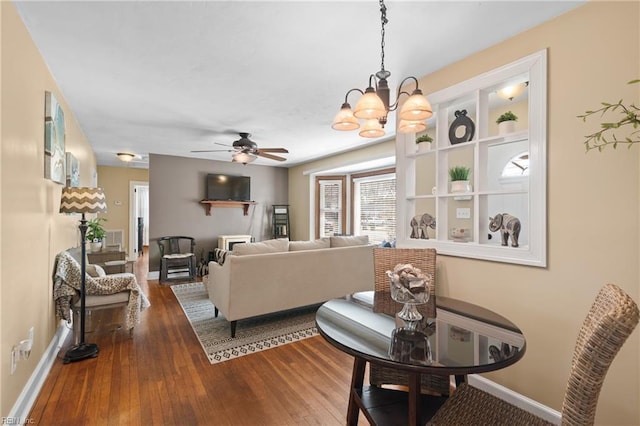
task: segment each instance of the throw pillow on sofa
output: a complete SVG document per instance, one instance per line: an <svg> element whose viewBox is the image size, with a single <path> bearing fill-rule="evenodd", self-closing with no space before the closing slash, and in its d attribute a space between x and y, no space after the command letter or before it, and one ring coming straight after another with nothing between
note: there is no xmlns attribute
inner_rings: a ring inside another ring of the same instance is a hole
<svg viewBox="0 0 640 426"><path fill-rule="evenodd" d="M299 251L321 249L330 248L330 238L323 238L311 241L289 241L289 251Z"/></svg>
<svg viewBox="0 0 640 426"><path fill-rule="evenodd" d="M367 245L369 242L369 238L367 234L362 236L330 236L330 247L334 248L335 247L346 247L350 246Z"/></svg>
<svg viewBox="0 0 640 426"><path fill-rule="evenodd" d="M213 252L213 258L212 260L216 262L220 265L223 265L225 260L227 256L230 252L223 249L217 248L215 248Z"/></svg>
<svg viewBox="0 0 640 426"><path fill-rule="evenodd" d="M235 244L233 247L233 255L246 255L270 253L286 252L289 251L289 241L286 239L273 239L260 242Z"/></svg>

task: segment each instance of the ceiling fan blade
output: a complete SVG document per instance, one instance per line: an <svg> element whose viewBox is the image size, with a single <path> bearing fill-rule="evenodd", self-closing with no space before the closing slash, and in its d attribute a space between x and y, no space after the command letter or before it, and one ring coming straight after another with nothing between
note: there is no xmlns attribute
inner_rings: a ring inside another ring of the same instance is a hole
<svg viewBox="0 0 640 426"><path fill-rule="evenodd" d="M287 149L283 148L260 148L260 151L263 152L282 153L289 153L289 151Z"/></svg>
<svg viewBox="0 0 640 426"><path fill-rule="evenodd" d="M195 150L189 151L192 153L200 153L219 152L234 152L234 150L224 149L226 150Z"/></svg>
<svg viewBox="0 0 640 426"><path fill-rule="evenodd" d="M270 154L263 152L263 150L259 149L255 154L262 157L278 161L284 161L287 159L282 157Z"/></svg>

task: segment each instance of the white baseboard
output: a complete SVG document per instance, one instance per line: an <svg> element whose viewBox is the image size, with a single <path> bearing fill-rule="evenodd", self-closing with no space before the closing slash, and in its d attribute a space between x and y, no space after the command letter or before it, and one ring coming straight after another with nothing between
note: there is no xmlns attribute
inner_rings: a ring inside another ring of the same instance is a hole
<svg viewBox="0 0 640 426"><path fill-rule="evenodd" d="M12 408L7 417L13 421L11 424L18 424L22 425L31 423L27 417L29 414L42 387L61 348L66 340L68 335L72 331L66 322L61 321L56 333L44 353Z"/></svg>
<svg viewBox="0 0 640 426"><path fill-rule="evenodd" d="M543 419L556 425L560 425L561 421L561 413L536 401L485 378L478 375L469 375L467 380L470 385L482 390L495 396L533 414Z"/></svg>

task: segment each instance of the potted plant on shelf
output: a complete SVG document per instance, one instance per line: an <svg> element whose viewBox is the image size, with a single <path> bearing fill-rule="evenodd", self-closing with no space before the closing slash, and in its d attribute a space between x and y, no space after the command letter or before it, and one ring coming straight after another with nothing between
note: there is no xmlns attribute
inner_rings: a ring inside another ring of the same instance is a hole
<svg viewBox="0 0 640 426"><path fill-rule="evenodd" d="M103 217L97 217L88 221L87 222L88 227L86 235L86 240L89 244L91 252L99 252L102 248L102 242L106 235L106 232L101 222L105 222L108 220Z"/></svg>
<svg viewBox="0 0 640 426"><path fill-rule="evenodd" d="M471 192L471 185L469 179L470 168L465 166L454 166L449 169L449 175L451 182L451 193L462 193Z"/></svg>
<svg viewBox="0 0 640 426"><path fill-rule="evenodd" d="M430 135L426 133L416 138L415 142L416 142L418 152L424 152L430 150L433 139Z"/></svg>
<svg viewBox="0 0 640 426"><path fill-rule="evenodd" d="M515 131L515 123L519 118L511 111L507 111L498 117L496 121L498 125L498 132L500 136L505 134L512 133Z"/></svg>

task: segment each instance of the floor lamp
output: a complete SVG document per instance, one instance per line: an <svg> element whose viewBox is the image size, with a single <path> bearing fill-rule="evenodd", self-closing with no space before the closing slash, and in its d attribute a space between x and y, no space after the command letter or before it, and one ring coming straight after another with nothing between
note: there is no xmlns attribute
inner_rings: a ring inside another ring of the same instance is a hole
<svg viewBox="0 0 640 426"><path fill-rule="evenodd" d="M107 211L105 196L102 188L82 187L64 187L62 191L61 200L60 213L81 213L82 215L79 226L81 237L81 277L80 300L80 342L69 349L66 353L64 359L64 363L79 361L87 358L96 357L99 350L97 344L85 342L85 297L86 275L86 234L88 227L85 213L102 213Z"/></svg>

